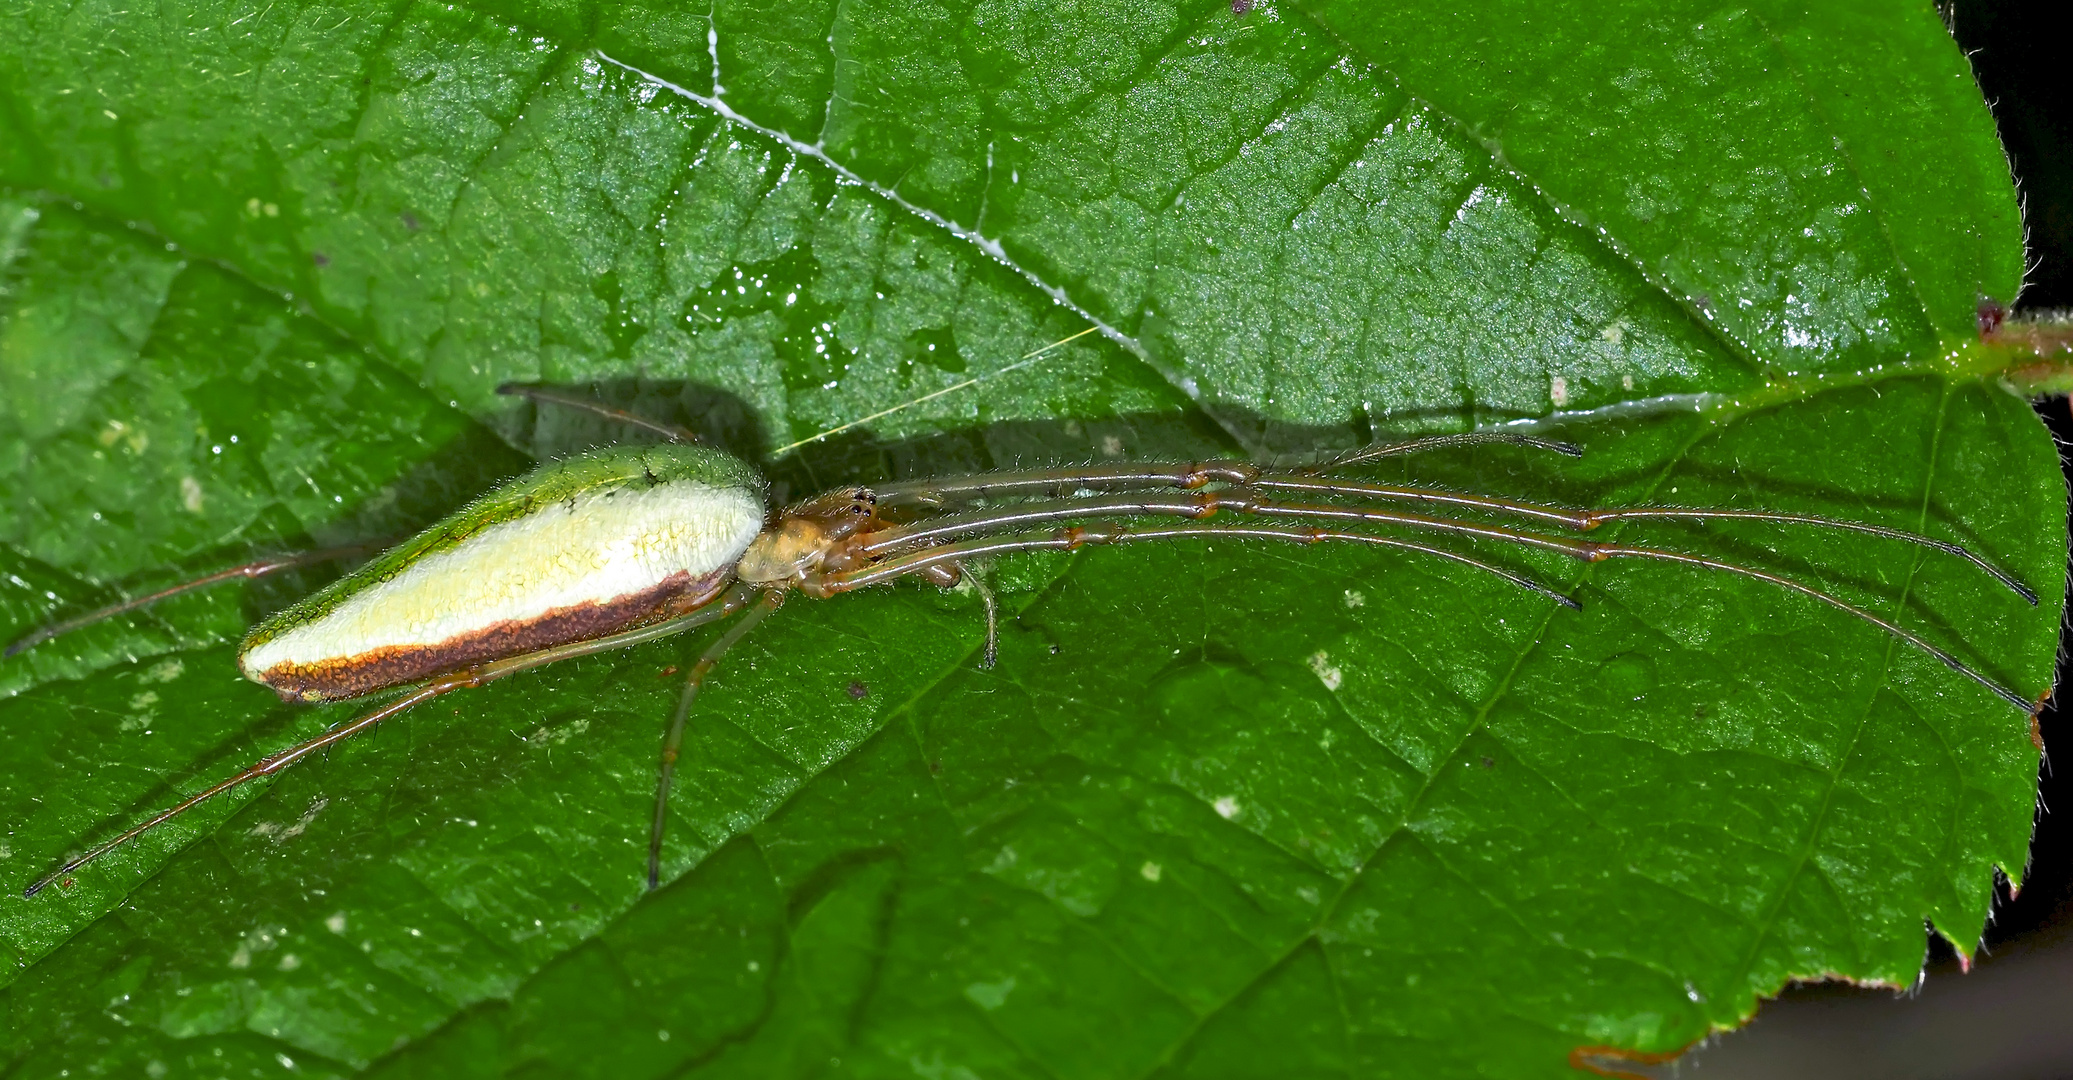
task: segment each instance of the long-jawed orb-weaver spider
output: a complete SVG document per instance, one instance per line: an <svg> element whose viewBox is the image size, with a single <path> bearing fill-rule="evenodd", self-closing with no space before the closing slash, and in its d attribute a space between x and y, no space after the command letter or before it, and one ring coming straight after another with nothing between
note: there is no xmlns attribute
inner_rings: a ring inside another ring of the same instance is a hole
<svg viewBox="0 0 2073 1080"><path fill-rule="evenodd" d="M946 589L970 579L987 609L985 666L994 663L997 605L970 564L1000 554L1194 538L1373 545L1462 563L1574 609L1577 602L1550 587L1477 557L1402 535L1496 541L1592 562L1637 558L1738 575L1819 601L1912 646L2028 713L2033 703L1915 633L1821 588L1750 565L1671 549L1531 531L1521 523L1585 534L1611 521L1738 520L1839 530L1928 548L1970 563L2034 605L2030 588L1960 545L1893 528L1807 514L1665 506L1579 509L1423 486L1370 482L1347 475L1386 457L1498 441L1579 457L1574 445L1503 431L1439 435L1367 447L1301 467L1228 460L1134 463L1011 470L840 487L782 509L767 506L765 482L752 466L681 431L542 387L506 386L500 392L583 409L661 432L669 444L598 449L546 464L498 488L252 629L238 651L243 674L290 701L325 702L408 688L389 704L263 759L80 854L25 889L26 896L217 794L273 773L431 698L559 661L639 644L740 615L692 664L664 740L648 854L648 886L658 885L668 794L690 711L702 684L731 647L796 591L817 600L910 576ZM346 547L246 564L47 627L8 646L9 656L58 634L192 588L362 553ZM1210 520L1226 514L1247 519L1233 525Z"/></svg>

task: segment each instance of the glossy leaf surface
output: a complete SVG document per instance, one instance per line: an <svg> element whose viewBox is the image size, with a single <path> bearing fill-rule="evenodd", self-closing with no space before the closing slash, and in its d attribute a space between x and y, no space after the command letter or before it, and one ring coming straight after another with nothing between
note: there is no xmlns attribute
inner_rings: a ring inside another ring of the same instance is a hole
<svg viewBox="0 0 2073 1080"><path fill-rule="evenodd" d="M1303 452L1375 436L1541 417L1588 449L1581 463L1509 449L1408 458L1380 474L1541 500L1766 507L1897 525L1974 545L2048 597L2034 610L1953 561L1862 538L1764 526L1626 527L1619 536L1788 572L1892 616L2030 695L2048 686L2064 584L2064 499L2054 447L2025 404L1965 368L1972 304L2020 282L2019 220L1986 112L1932 11L1522 7L1467 21L1440 7L810 3L698 10L631 4L15 3L0 64L0 632L11 633L253 554L404 534L541 457L624 433L493 396L507 379L564 384L704 431L765 465L781 490L1046 461ZM2022 714L1876 629L1760 583L1666 565L1579 566L1490 545L1482 553L1572 591L1574 613L1469 569L1405 554L1194 543L1004 561L1002 664L981 672L977 597L907 586L785 607L708 687L676 795L664 890L644 896L639 875L659 736L696 637L559 666L437 703L113 855L35 900L0 899L10 1057L20 1074L601 1075L1564 1075L1578 1046L1665 1052L1740 1019L1787 978L1828 974L1907 984L1921 964L1923 920L1967 947L1985 918L1996 870L2022 867L2038 761ZM0 662L0 863L14 887L173 796L356 712L289 708L234 675L244 627L324 580L313 573L175 600Z"/></svg>

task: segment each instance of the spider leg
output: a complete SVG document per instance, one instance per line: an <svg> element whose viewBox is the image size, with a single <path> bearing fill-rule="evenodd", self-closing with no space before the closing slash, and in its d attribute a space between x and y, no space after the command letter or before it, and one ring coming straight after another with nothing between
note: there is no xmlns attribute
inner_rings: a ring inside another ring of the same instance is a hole
<svg viewBox="0 0 2073 1080"><path fill-rule="evenodd" d="M982 573L960 562L933 564L918 573L925 582L943 590L952 590L960 583L968 583L979 596L984 608L986 634L980 664L981 670L990 670L996 665L998 652L998 606L996 596ZM832 572L833 568L824 562L823 569Z"/></svg>
<svg viewBox="0 0 2073 1080"><path fill-rule="evenodd" d="M1011 470L891 483L874 487L880 507L941 504L1010 496L1063 495L1080 488L1110 490L1137 487L1177 487L1191 490L1212 482L1242 484L1273 470L1261 465L1232 461L1204 461L1184 463L1139 463L1109 466L1094 465L1045 469ZM1291 476L1310 477L1362 464L1384 457L1462 445L1501 443L1529 446L1580 458L1582 450L1573 444L1507 432L1471 432L1433 436L1355 449L1316 465L1287 470Z"/></svg>
<svg viewBox="0 0 2073 1080"><path fill-rule="evenodd" d="M1092 527L1069 527L1046 534L1023 534L949 542L889 555L867 568L807 580L802 586L811 595L826 595L920 571L941 562L1018 550L1072 550L1082 546L1180 537L1225 535L1311 542L1334 540L1379 543L1442 555L1498 573L1537 592L1550 593L1545 587L1451 552L1367 533L1319 528L1228 527L1192 525L1140 529L1108 524ZM1480 538L1495 539L1527 547L1558 552L1588 563L1614 558L1634 558L1682 564L1727 572L1808 596L1878 628L1934 658L2028 713L2033 705L2027 698L1985 676L1942 648L1884 618L1825 591L1784 576L1723 560L1650 547L1553 537L1452 520L1354 508L1331 508L1344 517L1403 525ZM1246 512L1317 516L1318 507L1253 504ZM1139 509L1139 514L1186 514L1178 505L1170 509ZM1112 512L1131 513L1127 505ZM1101 500L1079 500L1084 506ZM1152 501L1138 500L1139 508Z"/></svg>
<svg viewBox="0 0 2073 1080"><path fill-rule="evenodd" d="M1972 564L2033 606L2040 602L2036 593L2020 580L1964 546L1906 530L1824 516L1783 512L1651 506L1579 510L1515 500L1410 486L1312 480L1305 477L1265 473L1243 486L1267 490L1296 491L1398 502L1418 502L1470 508L1561 524L1579 531L1591 531L1608 522L1627 520L1740 520L1815 527L1862 534L1907 543L1947 554Z"/></svg>
<svg viewBox="0 0 2073 1080"><path fill-rule="evenodd" d="M1212 461L1185 463L1138 463L1106 466L1096 465L1050 469L1011 470L907 481L872 486L877 508L886 509L913 506L933 508L955 503L1011 497L1061 497L1084 491L1107 491L1146 488L1176 488L1191 490L1213 483L1244 484L1262 473L1259 467L1242 462Z"/></svg>
<svg viewBox="0 0 2073 1080"><path fill-rule="evenodd" d="M877 530L865 536L858 549L863 555L882 556L960 536L1002 531L1074 519L1113 517L1182 517L1203 520L1224 509L1243 514L1384 523L1458 535L1504 540L1576 556L1582 542L1541 536L1496 525L1351 504L1295 504L1262 497L1249 488L1239 488L1171 494L1114 495L1032 502L931 518Z"/></svg>
<svg viewBox="0 0 2073 1080"><path fill-rule="evenodd" d="M860 569L838 572L815 572L804 579L798 587L812 597L823 598L925 571L932 567L987 555L1027 550L1072 550L1082 546L1189 537L1234 537L1308 544L1328 541L1349 542L1412 551L1471 566L1576 610L1579 606L1573 599L1531 579L1468 555L1399 538L1346 530L1273 526L1226 526L1186 525L1137 530L1109 523L1091 527L1074 527L1041 534L1024 534L948 543L894 555Z"/></svg>
<svg viewBox="0 0 2073 1080"><path fill-rule="evenodd" d="M1588 531L1607 521L1655 519L1684 520L1747 520L1784 524L1800 524L1852 532L1905 542L1938 551L1967 561L1999 582L2034 607L2040 602L2037 593L2017 578L1961 545L1894 528L1819 516L1776 512L1666 507L1637 507L1589 511L1584 515L1588 523L1581 527Z"/></svg>
<svg viewBox="0 0 2073 1080"><path fill-rule="evenodd" d="M496 394L507 396L521 396L538 403L549 403L582 411L661 434L674 442L696 444L703 442L696 433L675 425L652 420L575 395L564 393L553 388L529 384L505 383L496 388Z"/></svg>
<svg viewBox="0 0 2073 1080"><path fill-rule="evenodd" d="M1571 508L1435 488L1319 478L1303 472L1291 473L1263 473L1241 486L1255 489L1348 497L1373 501L1411 503L1457 507L1526 518L1582 531L1591 527L1589 512Z"/></svg>
<svg viewBox="0 0 2073 1080"><path fill-rule="evenodd" d="M382 544L355 544L257 560L180 583L43 627L11 643L0 653L0 657L10 657L55 637L120 614L139 609L172 596L234 579L255 579L277 572L367 553L377 549Z"/></svg>
<svg viewBox="0 0 2073 1080"><path fill-rule="evenodd" d="M1478 536L1513 537L1523 535L1506 528L1365 506L1358 502L1301 505L1257 496L1262 491L1299 492L1375 502L1413 502L1465 508L1524 517L1587 532L1608 521L1658 519L1689 520L1743 520L1808 526L1859 533L1916 545L1962 559L1984 572L2033 606L2039 601L2034 591L2010 574L1961 545L1894 528L1813 515L1756 511L1645 507L1592 510L1577 510L1471 494L1404 486L1315 479L1299 475L1265 473L1225 488L1171 495L1091 496L1028 502L929 518L876 531L863 550L875 554L892 550L895 546L950 536L1080 516L1125 515L1209 516L1219 509L1268 515L1375 521Z"/></svg>
<svg viewBox="0 0 2073 1080"><path fill-rule="evenodd" d="M1556 524L1587 532L1605 523L1622 520L1744 520L1806 526L1853 532L1912 544L1964 559L2034 606L2038 595L2019 579L1961 545L1900 529L1816 515L1774 512L1663 507L1580 509L1433 488L1322 478L1326 466L1280 473L1236 462L1199 462L1159 465L1091 466L1079 469L1010 471L904 483L873 489L879 508L918 506L930 508L985 499L1059 497L1087 498L1097 493L1150 488L1173 488L1194 491L1215 483L1235 487L1464 508ZM1503 433L1471 433L1416 441L1422 445L1440 440L1517 441ZM1370 448L1395 453L1394 447Z"/></svg>
<svg viewBox="0 0 2073 1080"><path fill-rule="evenodd" d="M208 799L240 786L249 781L278 772L309 754L366 729L417 704L453 690L478 684L471 670L436 680L377 710L326 732L322 735L262 759L235 775L188 797L171 807L155 814L108 841L70 860L24 890L23 898L31 898L57 879Z"/></svg>
<svg viewBox="0 0 2073 1080"><path fill-rule="evenodd" d="M1573 443L1544 439L1513 432L1493 431L1477 431L1421 437L1391 444L1376 444L1349 451L1299 471L1317 474L1348 468L1385 457L1465 445L1503 443L1550 451L1574 458L1583 456L1582 448Z"/></svg>
<svg viewBox="0 0 2073 1080"><path fill-rule="evenodd" d="M1010 471L872 487L878 509L918 506L934 509L950 504L992 499L1086 497L1097 493L1145 489L1197 490L1211 484L1359 497L1374 500L1449 505L1527 517L1581 530L1591 527L1587 511L1510 499L1415 486L1322 479L1308 472L1272 472L1239 462L1201 462L1160 465L1091 466L1084 469Z"/></svg>
<svg viewBox="0 0 2073 1080"><path fill-rule="evenodd" d="M658 887L662 846L667 820L667 801L690 712L703 682L730 649L763 619L781 605L785 593L778 589L767 589L746 615L729 628L701 654L688 675L664 742L648 854L648 887L651 891Z"/></svg>
<svg viewBox="0 0 2073 1080"><path fill-rule="evenodd" d="M1593 562L1614 558L1639 558L1701 567L1735 574L1763 582L1810 597L1873 625L1940 661L1952 670L1974 681L2026 713L2033 713L2037 706L2029 699L1999 684L1962 662L1957 657L1911 632L1869 611L1851 604L1825 591L1783 576L1730 562L1673 551L1618 544L1600 544L1589 558Z"/></svg>
<svg viewBox="0 0 2073 1080"><path fill-rule="evenodd" d="M565 644L480 665L434 679L390 703L302 743L267 756L237 774L184 799L62 865L27 888L23 897L31 897L59 878L207 800L256 779L277 773L312 753L342 741L420 703L452 691L479 686L538 666L637 644L678 633L739 611L747 602L749 590L739 584L708 605L683 616L596 639Z"/></svg>
<svg viewBox="0 0 2073 1080"><path fill-rule="evenodd" d="M983 575L966 568L964 572L967 580L971 582L983 602L986 624L986 634L980 666L982 670L990 670L996 666L998 657L998 605L995 593Z"/></svg>

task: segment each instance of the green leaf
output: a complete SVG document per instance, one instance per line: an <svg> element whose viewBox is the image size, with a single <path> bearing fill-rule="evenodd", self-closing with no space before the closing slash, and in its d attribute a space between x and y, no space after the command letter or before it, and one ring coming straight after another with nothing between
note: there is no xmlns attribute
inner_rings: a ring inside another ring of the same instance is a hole
<svg viewBox="0 0 2073 1080"><path fill-rule="evenodd" d="M1932 9L1520 5L1466 19L1444 6L929 4L400 4L15 2L0 70L0 635L263 553L402 535L541 457L628 433L493 396L504 380L543 380L698 428L764 464L786 498L842 483L1047 461L1309 452L1386 434L1531 420L1588 450L1578 463L1511 448L1429 454L1379 471L1435 485L1573 503L1668 503L1819 513L1925 531L1976 547L2049 598L2033 610L1953 560L1854 536L1735 523L1621 529L1620 539L1730 557L1826 587L1913 628L2028 695L2049 686L2064 584L2064 493L2053 445L2026 405L1974 370L1972 305L2020 283L2020 221L1986 111ZM1921 968L1923 922L1969 949L2002 872L2023 866L2038 758L2023 715L1865 623L1761 583L1677 566L1567 564L1495 545L1481 553L1576 594L1576 613L1465 567L1406 554L1195 543L1004 560L1002 663L982 672L977 596L907 585L785 608L732 655L703 696L672 807L664 889L644 895L640 871L660 733L701 634L553 667L440 701L165 827L29 901L12 894L83 843L358 710L290 708L235 676L234 642L249 624L323 581L324 571L182 597L0 661L6 1053L19 1074L211 1075L284 1068L313 1075L1567 1075L1578 1047L1665 1052L1738 1021L1793 976L1910 983Z"/></svg>

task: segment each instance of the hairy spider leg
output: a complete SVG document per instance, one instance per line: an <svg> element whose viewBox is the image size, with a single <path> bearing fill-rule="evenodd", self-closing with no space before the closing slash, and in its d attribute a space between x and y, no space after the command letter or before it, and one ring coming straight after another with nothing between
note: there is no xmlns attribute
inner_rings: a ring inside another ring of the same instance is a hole
<svg viewBox="0 0 2073 1080"><path fill-rule="evenodd" d="M878 484L870 488L879 509L915 506L932 509L952 504L1007 497L1062 496L1085 490L1108 490L1144 487L1195 489L1212 483L1243 484L1264 472L1259 467L1235 461L1202 461L1183 463L1145 463L999 471Z"/></svg>
<svg viewBox="0 0 2073 1080"><path fill-rule="evenodd" d="M1851 604L1825 591L1784 576L1713 558L1666 550L1619 544L1597 544L1588 561L1596 562L1614 558L1637 558L1683 564L1732 573L1760 581L1813 598L1881 629L1890 635L1906 642L1989 690L2026 714L2034 714L2038 704L1991 679L1963 662L1952 654L1917 635L1867 610Z"/></svg>
<svg viewBox="0 0 2073 1080"><path fill-rule="evenodd" d="M255 579L277 572L368 553L379 549L383 544L368 543L343 546L263 559L225 569L43 627L13 642L0 652L0 658L10 657L55 637L185 592L236 579Z"/></svg>
<svg viewBox="0 0 2073 1080"><path fill-rule="evenodd" d="M738 586L701 609L676 618L592 640L569 643L484 664L440 677L420 686L395 701L311 739L264 758L231 777L186 798L73 859L28 887L22 895L30 898L61 877L209 799L254 780L278 772L315 751L333 745L429 699L457 690L480 686L515 673L557 662L648 642L682 632L737 612L749 601L749 589Z"/></svg>
<svg viewBox="0 0 2073 1080"><path fill-rule="evenodd" d="M1058 493L1067 486L1143 484L1192 488L1213 482L1243 483L1277 469L1240 462L1211 460L1188 463L1100 466L1054 469L1012 470L935 479L899 482L875 486L881 505L936 504L960 496L967 500L1019 493ZM1293 476L1308 477L1348 468L1384 457L1464 445L1496 443L1523 445L1581 458L1582 449L1573 444L1506 432L1472 432L1426 437L1393 444L1374 445L1350 451L1319 464L1287 470ZM1524 503L1487 500L1493 506L1500 504L1535 510L1559 511ZM1421 489L1400 489L1411 493Z"/></svg>
<svg viewBox="0 0 2073 1080"><path fill-rule="evenodd" d="M1459 507L1527 518L1587 531L1617 520L1739 520L1802 525L1857 533L1917 545L1968 561L2033 606L2038 603L2037 594L2020 580L1964 546L1896 528L1815 515L1780 512L1648 506L1610 509L1576 509L1440 489L1318 478L1307 472L1280 473L1232 462L1199 462L1162 465L1093 466L1082 469L1012 471L888 485L874 489L880 509L907 506L937 507L954 502L1139 487L1173 487L1192 490L1214 483L1252 488Z"/></svg>
<svg viewBox="0 0 2073 1080"><path fill-rule="evenodd" d="M760 622L782 605L785 589L766 588L747 614L730 627L701 654L690 670L664 741L648 855L648 889L658 888L662 846L666 827L667 803L690 712L704 681L732 647ZM729 594L730 598L746 589L738 584Z"/></svg>
<svg viewBox="0 0 2073 1080"><path fill-rule="evenodd" d="M827 595L921 571L936 563L1021 550L1072 550L1082 546L1125 543L1142 540L1226 535L1311 542L1330 540L1384 542L1372 534L1321 529L1280 529L1199 525L1138 529L1106 523L1093 527L1070 527L1047 534L1023 534L942 544L888 557L862 570L825 574L801 584L810 595ZM1656 548L1553 537L1443 519L1426 519L1421 527L1559 552L1591 564L1613 558L1635 558L1689 565L1731 573L1803 594L1874 626L1922 651L2027 713L2034 711L2033 702L1966 664L1952 654L1892 622L1825 591L1784 576L1727 561ZM1494 571L1541 593L1551 593L1544 587L1446 550L1401 542L1390 545L1441 555ZM1411 525L1418 515L1366 516L1377 512L1348 512L1348 516ZM1563 596L1566 606L1579 606Z"/></svg>
<svg viewBox="0 0 2073 1080"><path fill-rule="evenodd" d="M961 565L959 569L971 583L981 599L984 607L986 623L986 633L980 665L982 670L990 670L996 666L998 655L998 605L995 593L982 574L973 572Z"/></svg>
<svg viewBox="0 0 2073 1080"><path fill-rule="evenodd" d="M1202 519L1226 509L1238 513L1380 522L1455 534L1508 539L1534 536L1500 526L1355 505L1286 503L1260 497L1243 487L1169 495L1115 495L1029 502L1010 506L925 519L872 532L864 536L859 549L867 555L883 555L953 537L1001 531L1067 519L1118 516L1170 516Z"/></svg>
<svg viewBox="0 0 2073 1080"><path fill-rule="evenodd" d="M1178 486L1192 487L1214 481L1238 482L1275 469L1241 462L1214 460L1180 464L1142 464L1042 470L1011 470L958 477L892 483L873 488L888 505L929 501L930 497L964 493L967 498L981 498L1023 486L1039 490L1077 481L1162 483L1178 476ZM1385 457L1466 445L1501 443L1541 449L1580 458L1584 451L1574 444L1506 432L1471 432L1424 437L1391 444L1377 444L1352 450L1317 464L1287 470L1297 476L1314 476L1360 465Z"/></svg>
<svg viewBox="0 0 2073 1080"><path fill-rule="evenodd" d="M1352 504L1322 503L1292 503L1261 496L1249 484L1214 490L1171 495L1128 494L1031 501L1001 507L940 516L894 525L869 533L859 549L866 554L878 555L952 536L995 531L1063 519L1114 515L1206 518L1223 509L1241 513L1373 521L1478 536L1515 537L1525 535L1502 526Z"/></svg>
<svg viewBox="0 0 2073 1080"><path fill-rule="evenodd" d="M1319 474L1370 462L1384 457L1421 452L1457 446L1502 443L1549 451L1573 458L1583 457L1583 449L1578 445L1564 441L1550 440L1513 432L1493 431L1478 431L1421 437L1391 444L1374 444L1349 451L1301 471Z"/></svg>
<svg viewBox="0 0 2073 1080"><path fill-rule="evenodd" d="M1309 472L1280 473L1242 462L1202 461L1185 463L1092 466L1047 470L1015 470L875 486L871 489L881 510L917 506L933 509L959 503L1006 498L1076 495L1086 492L1154 488L1196 490L1215 484L1355 495L1376 499L1443 504L1527 517L1581 530L1588 526L1584 511L1509 499L1423 487L1315 479Z"/></svg>
<svg viewBox="0 0 2073 1080"><path fill-rule="evenodd" d="M547 403L587 412L601 417L658 433L677 443L700 444L704 441L694 432L679 426L653 420L549 387L530 384L506 383L497 387L495 392L500 395L524 397L537 403Z"/></svg>
<svg viewBox="0 0 2073 1080"><path fill-rule="evenodd" d="M1912 544L1956 557L1972 564L2034 607L2039 601L2036 593L2020 580L1962 545L1897 528L1817 515L1782 512L1654 506L1581 510L1439 490L1343 481L1308 481L1264 473L1244 486L1259 488L1434 503L1480 509L1558 523L1586 533L1608 522L1623 520L1741 520L1779 524L1795 524L1856 533Z"/></svg>
<svg viewBox="0 0 2073 1080"><path fill-rule="evenodd" d="M1369 521L1484 538L1504 539L1535 546L1536 537L1507 527L1352 504L1293 503L1259 496L1251 484L1175 495L1121 495L1027 502L999 508L938 516L869 533L859 549L867 555L881 555L950 537L1019 528L1034 524L1074 518L1113 516L1176 516L1204 519L1221 510L1269 516ZM1791 522L1833 526L1916 543L1965 558L2034 603L2034 597L2020 583L1958 546L1883 527L1793 515L1772 515L1756 512L1650 508L1634 513L1634 517L1715 517L1771 520L1780 516ZM1608 521L1624 515L1624 511L1605 511Z"/></svg>
<svg viewBox="0 0 2073 1080"><path fill-rule="evenodd" d="M2037 593L2019 579L1961 545L1894 528L1819 516L1775 512L1667 507L1637 507L1588 511L1585 530L1593 529L1606 522L1624 520L1744 520L1784 524L1801 524L1853 532L1914 544L1963 559L1989 575L2034 607L2040 602Z"/></svg>
<svg viewBox="0 0 2073 1080"><path fill-rule="evenodd" d="M1017 528L1046 521L1104 516L1175 516L1207 518L1222 508L1253 515L1375 522L1507 542L1556 551L1590 562L1617 557L1639 557L1727 571L1817 598L1901 638L2027 711L2031 703L1916 635L1828 593L1783 576L1723 560L1654 548L1547 537L1479 523L1350 505L1289 503L1256 498L1243 487L1163 497L1099 497L1027 503L998 510L945 516L872 534L860 548L868 555L885 555L950 537ZM2034 593L1963 548L1902 531L1821 518L1742 511L1683 511L1672 508L1647 508L1633 517L1712 517L1772 520L1833 526L1914 542L1966 558L2034 604ZM1617 519L1621 511L1606 511L1606 519Z"/></svg>
<svg viewBox="0 0 2073 1080"><path fill-rule="evenodd" d="M892 556L857 570L809 573L796 587L817 600L924 571L932 567L1000 553L1031 550L1072 550L1081 546L1166 538L1230 536L1308 544L1326 541L1351 542L1417 552L1471 566L1573 609L1581 609L1575 600L1532 579L1468 555L1399 538L1336 529L1269 526L1175 526L1158 529L1129 529L1121 525L1067 528L1050 533L953 542Z"/></svg>

